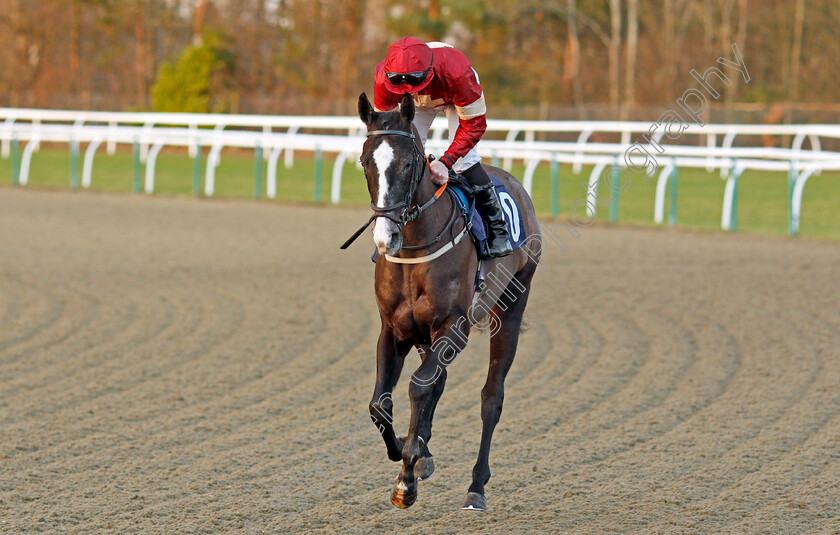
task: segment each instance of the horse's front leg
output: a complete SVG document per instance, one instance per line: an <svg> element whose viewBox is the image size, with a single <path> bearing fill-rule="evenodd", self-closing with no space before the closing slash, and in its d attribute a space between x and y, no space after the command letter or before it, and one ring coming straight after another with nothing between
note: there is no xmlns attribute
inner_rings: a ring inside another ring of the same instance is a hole
<svg viewBox="0 0 840 535"><path fill-rule="evenodd" d="M429 429L429 436L421 440L421 456L415 465L414 474L418 481L422 481L427 479L432 476L435 470L434 460L431 452L429 448L429 441L431 437L431 429ZM445 386L446 374L444 373L439 381L435 382L435 389L432 394L431 409L431 413L430 417L433 421L436 406L438 401L441 396ZM422 344L417 346L421 359L425 360L431 353L430 345L426 344ZM405 442L405 436L400 436L396 438L402 446Z"/></svg>
<svg viewBox="0 0 840 535"><path fill-rule="evenodd" d="M383 322L377 348L377 373L375 389L369 407L372 420L382 436L386 446L389 459L396 462L402 459L403 442L397 439L393 427L393 404L392 393L401 373L405 357L410 349L412 344L397 339L392 329Z"/></svg>
<svg viewBox="0 0 840 535"><path fill-rule="evenodd" d="M447 375L446 367L465 346L467 340L469 325L467 321L459 321L457 330L454 322L450 321L447 326L438 330L439 334L432 343L420 366L412 376L409 388L409 396L411 404L411 416L408 433L402 452L403 468L395 483L391 496L391 502L398 507L405 508L410 507L417 500L417 476L415 472L417 463L426 456L431 459L427 446L431 436L432 421L434 410L443 391Z"/></svg>

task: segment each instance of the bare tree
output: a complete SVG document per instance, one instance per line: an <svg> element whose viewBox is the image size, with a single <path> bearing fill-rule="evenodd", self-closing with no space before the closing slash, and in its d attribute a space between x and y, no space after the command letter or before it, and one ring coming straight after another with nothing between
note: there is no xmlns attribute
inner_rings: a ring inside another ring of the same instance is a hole
<svg viewBox="0 0 840 535"><path fill-rule="evenodd" d="M715 5L714 0L704 0L702 5L698 3L696 7L700 12L702 19L704 29L703 34L703 47L704 53L709 54L713 53L715 30L714 9Z"/></svg>
<svg viewBox="0 0 840 535"><path fill-rule="evenodd" d="M70 35L69 60L68 65L71 77L71 91L78 91L80 59L80 7L78 1L72 1L70 8Z"/></svg>
<svg viewBox="0 0 840 535"><path fill-rule="evenodd" d="M664 0L663 11L664 41L663 45L664 51L664 89L663 94L668 100L672 100L676 96L679 61L680 56L679 52L683 47L694 12L697 5L697 0Z"/></svg>
<svg viewBox="0 0 840 535"><path fill-rule="evenodd" d="M586 103L608 103L617 117L627 118L643 103L670 103L691 83L690 68L701 71L719 56L731 57L731 44L736 41L752 71L762 74L749 84L716 85L726 110L734 110L736 101L747 97L759 102L835 102L840 64L830 60L840 52L834 29L840 25L840 0L659 0L496 0L489 2L370 0L57 0L51 2L0 0L0 105L118 109L145 108L158 63L175 61L191 43L198 44L208 30L218 36L226 67L214 77L214 88L225 91L225 109L262 113L348 113L350 100L361 90L370 90L373 69L391 41L403 35L449 39L476 63L487 91L488 102L496 111L515 105L517 115L537 112L547 117L551 105L574 103L583 117Z"/></svg>
<svg viewBox="0 0 840 535"><path fill-rule="evenodd" d="M193 44L197 46L201 44L202 36L202 31L204 24L205 17L209 4L209 0L197 0L194 10L192 33Z"/></svg>
<svg viewBox="0 0 840 535"><path fill-rule="evenodd" d="M609 100L614 113L618 114L620 102L620 60L621 38L621 9L620 0L610 0L610 29L609 33L594 19L577 11L578 18L588 26L607 50L608 54L608 90Z"/></svg>
<svg viewBox="0 0 840 535"><path fill-rule="evenodd" d="M804 0L796 0L795 6L793 43L791 49L789 87L788 97L791 103L796 102L799 97L799 83L804 20L805 16L805 4Z"/></svg>
<svg viewBox="0 0 840 535"><path fill-rule="evenodd" d="M638 44L638 28L639 24L638 13L638 0L628 0L627 6L627 25L628 23L626 54L624 94L624 100L622 108L622 120L626 120L635 105L636 96L635 91Z"/></svg>
<svg viewBox="0 0 840 535"><path fill-rule="evenodd" d="M145 105L148 93L146 65L147 67L147 41L146 28L147 6L145 0L139 0L135 6L136 10L135 21L135 68L136 94L137 102L142 105Z"/></svg>
<svg viewBox="0 0 840 535"><path fill-rule="evenodd" d="M580 77L580 42L578 28L577 0L566 0L567 40L566 51L564 59L564 67L563 86L567 94L571 88L575 103L578 108L579 112L583 110L583 92Z"/></svg>
<svg viewBox="0 0 840 535"><path fill-rule="evenodd" d="M619 109L620 95L619 87L620 81L620 59L621 37L621 0L610 0L610 10L611 30L609 44L609 89L610 101L613 107L614 113Z"/></svg>

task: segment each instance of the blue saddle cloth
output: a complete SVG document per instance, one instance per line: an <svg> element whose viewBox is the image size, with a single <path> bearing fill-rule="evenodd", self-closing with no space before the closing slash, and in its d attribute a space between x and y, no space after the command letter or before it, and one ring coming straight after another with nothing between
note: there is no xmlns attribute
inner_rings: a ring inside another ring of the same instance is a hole
<svg viewBox="0 0 840 535"><path fill-rule="evenodd" d="M476 206L472 187L461 175L450 175L449 188L454 194L462 210L466 212L468 221L468 230L481 258L486 258L488 246L486 223ZM519 207L502 182L494 176L490 175L496 190L509 233L511 246L515 250L522 246L526 239L522 225L522 215ZM378 251L374 250L371 260L375 263L378 256Z"/></svg>
<svg viewBox="0 0 840 535"><path fill-rule="evenodd" d="M488 245L486 224L482 215L476 207L472 188L461 176L450 179L450 184L461 206L467 210L469 222L469 231L481 257L486 257ZM519 207L502 182L494 176L490 175L496 191L509 234L511 246L515 250L522 246L526 239L522 226L522 215Z"/></svg>

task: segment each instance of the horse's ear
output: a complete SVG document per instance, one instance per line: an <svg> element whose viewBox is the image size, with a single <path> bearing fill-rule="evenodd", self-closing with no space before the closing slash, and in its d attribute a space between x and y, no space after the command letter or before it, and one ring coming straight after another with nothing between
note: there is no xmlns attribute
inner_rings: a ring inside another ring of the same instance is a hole
<svg viewBox="0 0 840 535"><path fill-rule="evenodd" d="M415 113L415 108L412 95L408 93L405 93L400 105L400 112L403 118L410 124L412 123Z"/></svg>
<svg viewBox="0 0 840 535"><path fill-rule="evenodd" d="M371 121L374 111L364 91L359 97L357 108L358 108L358 113L360 118L365 125L369 125Z"/></svg>

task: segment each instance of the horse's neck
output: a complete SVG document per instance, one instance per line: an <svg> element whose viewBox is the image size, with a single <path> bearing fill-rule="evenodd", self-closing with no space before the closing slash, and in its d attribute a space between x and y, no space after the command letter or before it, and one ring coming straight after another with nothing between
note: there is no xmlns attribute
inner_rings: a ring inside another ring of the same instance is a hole
<svg viewBox="0 0 840 535"><path fill-rule="evenodd" d="M403 233L406 245L417 245L427 242L436 237L448 219L451 209L449 195L443 195L416 219L405 226ZM424 177L419 184L412 201L413 205L420 206L433 197L436 191L436 187L428 177Z"/></svg>

